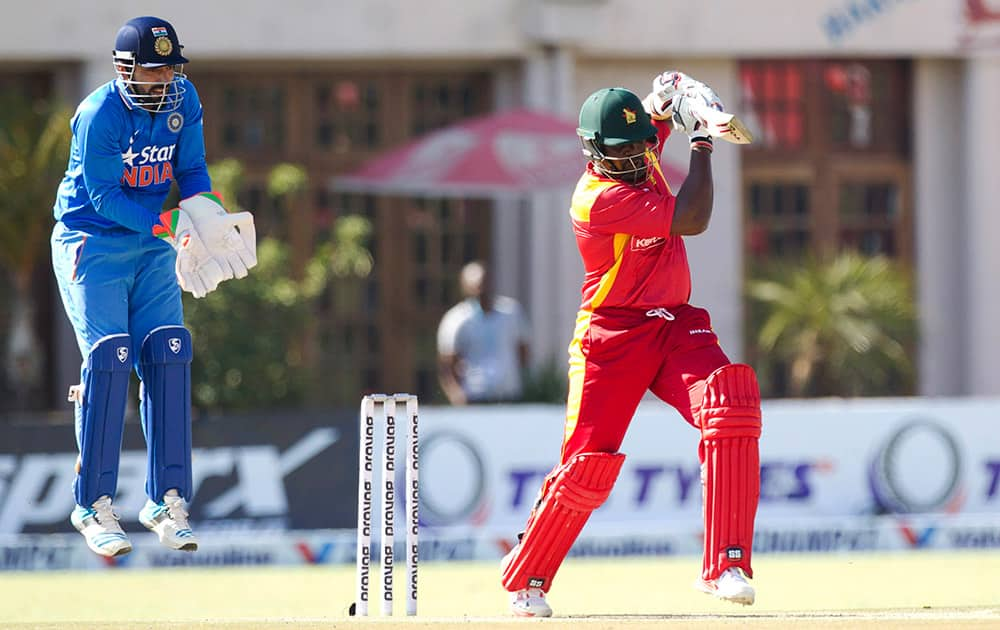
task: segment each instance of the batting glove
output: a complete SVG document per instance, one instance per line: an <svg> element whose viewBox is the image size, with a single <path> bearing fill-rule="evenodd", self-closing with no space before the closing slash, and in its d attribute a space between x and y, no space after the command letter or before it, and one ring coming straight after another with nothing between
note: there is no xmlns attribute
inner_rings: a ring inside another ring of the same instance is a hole
<svg viewBox="0 0 1000 630"><path fill-rule="evenodd" d="M710 152L714 149L712 137L708 131L709 127L703 113L705 108L715 109L700 93L674 95L673 99L672 116L671 116L673 128L687 134L691 143L691 148Z"/></svg>
<svg viewBox="0 0 1000 630"><path fill-rule="evenodd" d="M669 120L672 114L673 98L679 91L681 84L692 79L686 74L675 71L667 71L654 78L652 82L652 90L643 101L644 108L654 120Z"/></svg>
<svg viewBox="0 0 1000 630"><path fill-rule="evenodd" d="M715 108L721 111L723 107L721 101L715 92L706 84L678 71L666 71L652 80L652 90L643 102L645 108L652 118L658 120L666 120L671 118L674 104L674 98L679 95L695 94L700 96Z"/></svg>

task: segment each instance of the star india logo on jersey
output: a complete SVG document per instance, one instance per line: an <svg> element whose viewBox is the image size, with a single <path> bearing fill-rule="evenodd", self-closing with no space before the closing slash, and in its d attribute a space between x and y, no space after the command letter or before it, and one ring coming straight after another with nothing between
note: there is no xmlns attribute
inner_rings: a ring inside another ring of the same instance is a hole
<svg viewBox="0 0 1000 630"><path fill-rule="evenodd" d="M155 144L143 147L137 151L134 147L135 133L130 140L126 151L121 154L123 165L123 173L120 181L124 185L134 188L139 188L169 182L173 179L172 162L177 144L161 146Z"/></svg>

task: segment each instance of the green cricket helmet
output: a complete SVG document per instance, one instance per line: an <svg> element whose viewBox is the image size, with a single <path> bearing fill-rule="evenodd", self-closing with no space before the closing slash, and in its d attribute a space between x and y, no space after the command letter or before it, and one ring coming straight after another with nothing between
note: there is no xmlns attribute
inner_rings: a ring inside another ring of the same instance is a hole
<svg viewBox="0 0 1000 630"><path fill-rule="evenodd" d="M635 155L611 159L606 155L605 148L640 142L656 142L657 131L638 96L624 87L602 88L589 96L581 107L577 132L583 144L583 152L599 171L610 177L633 183L644 180L649 165L645 150Z"/></svg>

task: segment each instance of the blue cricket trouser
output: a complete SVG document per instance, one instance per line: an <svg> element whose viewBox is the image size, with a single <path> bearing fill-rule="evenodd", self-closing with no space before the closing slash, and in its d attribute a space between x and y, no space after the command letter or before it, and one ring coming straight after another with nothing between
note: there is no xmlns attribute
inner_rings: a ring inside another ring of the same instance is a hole
<svg viewBox="0 0 1000 630"><path fill-rule="evenodd" d="M175 276L175 251L169 244L151 235L140 234L124 228L71 229L60 222L55 225L51 240L53 265L65 310L74 329L83 360L80 383L88 383L87 362L92 350L99 341L115 335L128 334L131 365L143 380L142 347L148 335L156 329L166 326L183 326L181 292ZM120 441L123 406L116 411L85 411L80 403L76 407L76 439L84 462L94 460L94 470L86 464L87 480L105 474L110 481L100 487L102 491L112 494L116 483L119 446L110 443ZM149 443L150 431L155 431L157 444L149 444L150 452L161 453L164 438L173 446L176 441L184 453L180 453L181 466L190 469L189 408L167 414L156 410L150 412L145 404L141 406L143 427ZM84 435L85 414L89 434L96 432L104 436L100 452L84 451L84 443L92 444ZM106 395L106 391L84 392L84 396L95 403ZM157 468L150 475L150 483L157 482L162 475ZM163 384L153 383L154 391L163 392ZM78 490L78 495L89 494L91 490ZM88 480L83 487L94 489ZM125 399L115 396L121 405ZM189 406L189 398L181 404ZM89 495L87 501L97 498Z"/></svg>
<svg viewBox="0 0 1000 630"><path fill-rule="evenodd" d="M65 310L75 331L82 356L86 357L95 342L111 334L127 333L131 336L133 365L138 372L139 349L147 334L156 327L171 325L183 326L181 291L175 276L176 253L170 244L152 235L140 234L125 228L74 230L59 222L54 228L51 241L53 265Z"/></svg>

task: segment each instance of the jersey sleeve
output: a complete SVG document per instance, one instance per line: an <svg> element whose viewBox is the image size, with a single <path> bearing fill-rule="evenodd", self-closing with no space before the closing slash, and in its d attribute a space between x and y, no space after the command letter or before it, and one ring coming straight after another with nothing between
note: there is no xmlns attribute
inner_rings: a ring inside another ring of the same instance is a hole
<svg viewBox="0 0 1000 630"><path fill-rule="evenodd" d="M437 344L438 354L443 356L456 354L456 348L458 331L463 319L459 311L460 304L448 310L442 318L437 331Z"/></svg>
<svg viewBox="0 0 1000 630"><path fill-rule="evenodd" d="M140 233L150 233L158 217L127 197L122 190L121 181L124 164L116 139L115 126L118 122L113 111L96 108L87 108L79 110L73 122L73 132L78 140L83 178L92 203L97 213L121 225Z"/></svg>
<svg viewBox="0 0 1000 630"><path fill-rule="evenodd" d="M174 173L180 192L181 198L184 199L212 189L207 169L203 128L203 110L198 93L190 81L185 80L184 111L184 125L179 138L177 164Z"/></svg>
<svg viewBox="0 0 1000 630"><path fill-rule="evenodd" d="M650 120L657 129L657 146L655 152L658 159L661 155L666 141L671 134L672 126L670 120Z"/></svg>

